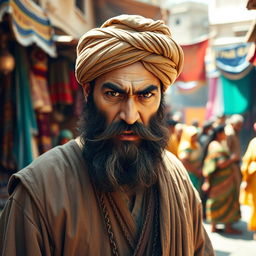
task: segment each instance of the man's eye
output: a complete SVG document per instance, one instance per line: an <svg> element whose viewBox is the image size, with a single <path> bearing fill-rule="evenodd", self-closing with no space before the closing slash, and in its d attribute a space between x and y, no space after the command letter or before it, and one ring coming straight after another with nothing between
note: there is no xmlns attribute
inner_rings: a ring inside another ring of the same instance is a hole
<svg viewBox="0 0 256 256"><path fill-rule="evenodd" d="M144 99L148 99L152 97L154 94L151 92L146 92L148 93L144 93L140 95L139 96Z"/></svg>
<svg viewBox="0 0 256 256"><path fill-rule="evenodd" d="M105 95L113 97L119 97L122 95L118 92L114 91L107 91L106 90Z"/></svg>

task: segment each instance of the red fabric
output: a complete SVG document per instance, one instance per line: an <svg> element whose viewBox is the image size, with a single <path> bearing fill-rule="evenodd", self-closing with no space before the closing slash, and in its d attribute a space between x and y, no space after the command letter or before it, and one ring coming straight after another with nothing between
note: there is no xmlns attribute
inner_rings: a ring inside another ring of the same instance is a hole
<svg viewBox="0 0 256 256"><path fill-rule="evenodd" d="M185 58L183 71L182 71L180 75L177 79L176 81L190 82L191 81L203 81L206 79L205 72L205 65L204 60L206 52L206 50L208 46L208 40L207 40L191 45L187 45L181 46L184 52L184 58Z"/></svg>
<svg viewBox="0 0 256 256"><path fill-rule="evenodd" d="M254 44L250 49L248 56L248 59L250 63L254 66L256 66L256 45Z"/></svg>
<svg viewBox="0 0 256 256"><path fill-rule="evenodd" d="M69 105L73 104L73 89L74 85L70 83L70 72L69 63L67 59L63 58L58 58L57 60L53 60L50 62L49 79L49 84L51 100L53 104Z"/></svg>

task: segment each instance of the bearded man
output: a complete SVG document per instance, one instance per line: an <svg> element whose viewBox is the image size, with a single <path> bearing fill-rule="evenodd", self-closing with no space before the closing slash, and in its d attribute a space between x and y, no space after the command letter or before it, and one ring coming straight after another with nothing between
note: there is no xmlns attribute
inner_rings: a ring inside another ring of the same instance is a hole
<svg viewBox="0 0 256 256"><path fill-rule="evenodd" d="M168 27L161 21L154 21L140 16L122 15L108 20L99 28L93 29L85 34L79 41L77 49L76 75L78 82L82 85L86 99L80 125L81 136L49 151L12 177L9 183L10 198L2 214L0 224L0 250L3 255L70 255L171 255L175 256L214 255L211 243L202 224L202 216L201 203L197 193L192 186L186 171L181 163L170 153L165 150L168 139L168 131L164 125L164 92L174 81L180 72L183 64L183 54L181 49L173 40Z"/></svg>

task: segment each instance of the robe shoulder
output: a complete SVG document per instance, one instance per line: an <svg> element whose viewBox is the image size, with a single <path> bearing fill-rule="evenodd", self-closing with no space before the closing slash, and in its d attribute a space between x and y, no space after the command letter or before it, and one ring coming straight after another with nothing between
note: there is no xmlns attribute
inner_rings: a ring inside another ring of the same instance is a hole
<svg viewBox="0 0 256 256"><path fill-rule="evenodd" d="M89 182L86 173L86 167L82 157L82 152L75 140L72 140L64 145L56 147L48 151L36 159L29 165L23 169L11 176L8 186L9 195L11 195L19 184L25 187L27 191L41 210L42 204L51 203L57 203L52 200L61 202L61 200L65 201L78 192L81 188L81 186L86 186L85 182Z"/></svg>

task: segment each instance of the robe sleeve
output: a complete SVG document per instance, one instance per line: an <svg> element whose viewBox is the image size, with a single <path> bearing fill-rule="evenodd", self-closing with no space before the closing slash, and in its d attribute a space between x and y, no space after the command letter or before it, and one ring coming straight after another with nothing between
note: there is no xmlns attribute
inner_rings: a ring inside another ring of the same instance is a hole
<svg viewBox="0 0 256 256"><path fill-rule="evenodd" d="M0 255L16 256L27 256L52 255L52 247L50 243L50 239L48 238L46 226L44 223L44 219L41 216L35 204L26 189L20 183L14 191L7 202L5 207L1 215L0 220Z"/></svg>
<svg viewBox="0 0 256 256"><path fill-rule="evenodd" d="M215 255L213 247L209 237L203 225L202 214L202 209L200 204L198 207L198 213L200 213L196 215L196 219L194 219L194 230L196 235L195 238L195 251L194 256L213 256Z"/></svg>

